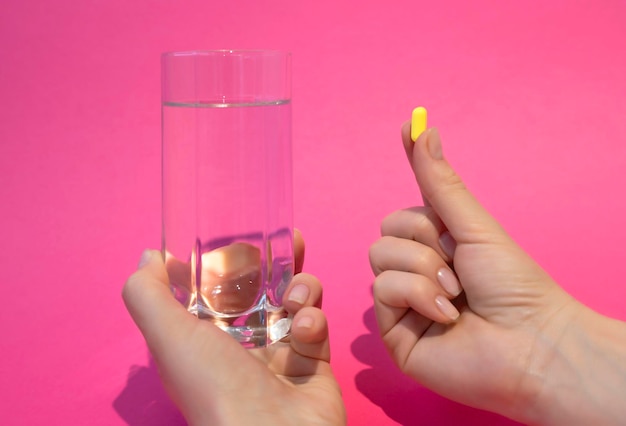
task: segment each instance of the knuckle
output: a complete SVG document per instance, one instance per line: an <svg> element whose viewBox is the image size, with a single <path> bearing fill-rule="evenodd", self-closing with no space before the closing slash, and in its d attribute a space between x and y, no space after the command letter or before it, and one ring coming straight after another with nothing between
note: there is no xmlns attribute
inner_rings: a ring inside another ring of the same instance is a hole
<svg viewBox="0 0 626 426"><path fill-rule="evenodd" d="M127 302L132 299L134 294L138 291L138 287L140 287L142 282L141 277L138 272L136 272L129 276L124 285L122 289L122 296L123 300Z"/></svg>
<svg viewBox="0 0 626 426"><path fill-rule="evenodd" d="M453 169L447 169L440 171L437 181L437 185L429 186L425 189L427 193L427 198L431 199L435 199L443 197L447 197L459 191L466 191L467 189L464 183L458 174Z"/></svg>
<svg viewBox="0 0 626 426"><path fill-rule="evenodd" d="M415 250L412 257L413 271L420 273L429 271L432 267L438 263L440 256L431 248L426 246L422 246L420 250Z"/></svg>
<svg viewBox="0 0 626 426"><path fill-rule="evenodd" d="M420 236L427 234L433 227L434 222L433 217L435 214L433 209L429 208L425 208L413 216L412 225L411 225L415 241L421 240Z"/></svg>
<svg viewBox="0 0 626 426"><path fill-rule="evenodd" d="M384 236L386 237L382 237L372 244L369 249L369 257L371 262L376 262L385 251L388 245L389 237Z"/></svg>
<svg viewBox="0 0 626 426"><path fill-rule="evenodd" d="M380 274L385 268L384 267L385 260L390 249L391 245L395 239L394 237L384 236L379 239L370 246L369 251L369 257L370 265L373 271L376 275Z"/></svg>
<svg viewBox="0 0 626 426"><path fill-rule="evenodd" d="M389 214L383 219L381 223L380 232L382 236L389 235L396 226L396 222L398 222L398 217L402 214L402 210L398 211L395 211Z"/></svg>
<svg viewBox="0 0 626 426"><path fill-rule="evenodd" d="M383 271L376 277L373 283L373 295L375 300L380 300L382 294L387 286L388 281L390 275L388 271Z"/></svg>

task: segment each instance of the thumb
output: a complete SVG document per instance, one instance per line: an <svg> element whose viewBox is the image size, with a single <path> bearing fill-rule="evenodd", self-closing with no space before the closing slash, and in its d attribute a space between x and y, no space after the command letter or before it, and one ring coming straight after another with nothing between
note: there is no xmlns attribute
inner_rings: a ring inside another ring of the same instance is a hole
<svg viewBox="0 0 626 426"><path fill-rule="evenodd" d="M160 253L154 250L146 250L142 255L138 270L127 279L122 292L122 296L127 309L146 340L154 356L158 356L161 352L171 350L173 341L186 333L194 324L193 318L187 311L173 296L169 288L168 275Z"/></svg>
<svg viewBox="0 0 626 426"><path fill-rule="evenodd" d="M494 237L508 238L505 232L495 219L490 215L466 187L460 178L444 157L439 132L434 128L429 129L422 133L414 143L410 136L410 122L403 124L402 133L402 140L411 166L425 202L433 208L457 243L472 243L492 241Z"/></svg>

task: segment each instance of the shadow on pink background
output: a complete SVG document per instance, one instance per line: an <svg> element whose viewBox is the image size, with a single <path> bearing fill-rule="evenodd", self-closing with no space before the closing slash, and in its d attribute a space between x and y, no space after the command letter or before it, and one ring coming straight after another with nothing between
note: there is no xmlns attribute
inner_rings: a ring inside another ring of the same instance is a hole
<svg viewBox="0 0 626 426"><path fill-rule="evenodd" d="M113 407L123 421L130 425L184 425L185 421L168 397L161 384L155 364L151 359L147 366L132 366L129 371L126 386L113 402Z"/></svg>
<svg viewBox="0 0 626 426"><path fill-rule="evenodd" d="M415 105L425 105L443 137L445 153L474 192L520 244L572 294L596 310L626 321L623 246L626 236L623 182L626 165L626 60L626 5L620 1L403 1L385 3L261 1L252 2L92 1L5 1L0 16L0 229L4 294L0 318L0 415L3 424L173 425L185 424L161 388L143 340L123 307L119 291L145 248L160 245L160 52L172 50L223 48L277 48L294 52L294 155L295 221L307 240L306 270L318 276L325 285L324 307L330 321L334 369L344 393L350 425L476 424L511 425L511 421L447 401L403 377L390 362L377 336L372 308L368 246L377 239L380 220L394 210L421 203L400 144L399 129Z"/></svg>

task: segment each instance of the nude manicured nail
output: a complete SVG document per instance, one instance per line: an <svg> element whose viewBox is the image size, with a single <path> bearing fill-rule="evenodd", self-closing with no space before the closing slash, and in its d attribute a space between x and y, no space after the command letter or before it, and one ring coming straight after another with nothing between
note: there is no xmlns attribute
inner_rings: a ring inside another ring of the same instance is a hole
<svg viewBox="0 0 626 426"><path fill-rule="evenodd" d="M441 286L451 295L456 297L460 294L462 290L461 285L456 276L452 271L444 267L439 270L437 274L437 278Z"/></svg>
<svg viewBox="0 0 626 426"><path fill-rule="evenodd" d="M429 153L433 159L438 160L443 160L443 153L442 149L441 140L437 128L432 128L428 133L427 145Z"/></svg>
<svg viewBox="0 0 626 426"><path fill-rule="evenodd" d="M141 268L151 262L152 256L152 251L150 250L144 250L138 263L138 268Z"/></svg>
<svg viewBox="0 0 626 426"><path fill-rule="evenodd" d="M295 325L296 327L301 328L312 328L314 322L313 318L308 316L299 317Z"/></svg>
<svg viewBox="0 0 626 426"><path fill-rule="evenodd" d="M440 235L439 242L440 245L445 254L452 259L454 257L454 253L456 248L456 242L452 236L447 230Z"/></svg>
<svg viewBox="0 0 626 426"><path fill-rule="evenodd" d="M441 295L436 297L435 302L439 310L448 318L453 321L457 319L460 315L460 313L448 299Z"/></svg>
<svg viewBox="0 0 626 426"><path fill-rule="evenodd" d="M308 298L310 293L309 289L306 285L302 284L298 284L294 286L289 294L288 300L300 304L304 304Z"/></svg>

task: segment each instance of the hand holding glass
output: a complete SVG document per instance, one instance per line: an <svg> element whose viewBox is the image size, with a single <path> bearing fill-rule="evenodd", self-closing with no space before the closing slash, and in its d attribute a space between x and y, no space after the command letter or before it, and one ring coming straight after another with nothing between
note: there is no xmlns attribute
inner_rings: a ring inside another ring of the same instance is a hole
<svg viewBox="0 0 626 426"><path fill-rule="evenodd" d="M171 285L177 299L198 317L211 320L247 347L262 347L284 338L290 330L290 320L282 307L282 296L293 275L292 189L291 150L290 57L288 53L273 51L237 51L225 50L167 53L162 56L162 145L163 235L162 249Z"/></svg>

